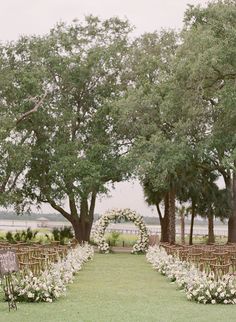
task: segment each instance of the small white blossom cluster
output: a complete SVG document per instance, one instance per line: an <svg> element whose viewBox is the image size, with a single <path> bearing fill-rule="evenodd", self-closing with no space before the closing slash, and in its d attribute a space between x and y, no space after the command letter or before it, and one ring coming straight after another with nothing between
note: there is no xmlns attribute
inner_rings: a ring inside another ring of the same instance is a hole
<svg viewBox="0 0 236 322"><path fill-rule="evenodd" d="M16 301L39 302L51 302L61 296L65 294L66 290L66 285L72 282L74 278L74 274L79 271L84 263L93 257L94 251L92 247L87 244L83 246L79 246L69 252L67 256L63 259L51 265L48 269L44 271L38 276L34 276L32 272L29 271L27 275L17 275L13 277L14 297Z"/></svg>
<svg viewBox="0 0 236 322"><path fill-rule="evenodd" d="M105 231L110 222L121 219L125 219L134 223L139 229L139 233L137 241L133 247L132 253L142 253L147 251L148 245L148 234L146 226L142 217L137 214L129 209L115 209L108 212L103 215L95 224L94 230L92 234L94 241L98 246L100 252L105 253L109 253L109 246L105 239Z"/></svg>
<svg viewBox="0 0 236 322"><path fill-rule="evenodd" d="M188 299L196 301L196 302L205 304L209 303L214 304L218 303L229 304L236 304L236 283L235 276L228 274L223 276L221 279L215 280L213 273L207 275L197 269L194 265L184 261L180 261L178 258L168 254L157 246L149 247L146 256L147 260L151 263L153 267L161 273L169 278L172 282L175 281L179 288L184 290Z"/></svg>

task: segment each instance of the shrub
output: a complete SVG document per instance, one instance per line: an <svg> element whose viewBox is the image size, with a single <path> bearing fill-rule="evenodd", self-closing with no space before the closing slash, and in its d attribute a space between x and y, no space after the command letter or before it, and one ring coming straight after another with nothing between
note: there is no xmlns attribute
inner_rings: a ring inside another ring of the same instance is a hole
<svg viewBox="0 0 236 322"><path fill-rule="evenodd" d="M6 234L6 238L8 242L13 243L15 242L12 232L8 231Z"/></svg>
<svg viewBox="0 0 236 322"><path fill-rule="evenodd" d="M16 231L18 232L13 233L9 231L6 234L6 238L8 242L13 243L20 242L18 241L26 242L30 241L34 239L38 233L38 231L32 231L31 228L27 228L27 230L24 230L20 232Z"/></svg>
<svg viewBox="0 0 236 322"><path fill-rule="evenodd" d="M116 246L118 240L121 234L120 232L115 231L114 230L108 238L108 242L110 245L111 246Z"/></svg>
<svg viewBox="0 0 236 322"><path fill-rule="evenodd" d="M55 241L59 241L61 245L62 244L65 244L66 240L71 239L74 237L72 230L72 228L70 227L64 226L66 227L60 228L54 227L52 231L52 235L53 235Z"/></svg>

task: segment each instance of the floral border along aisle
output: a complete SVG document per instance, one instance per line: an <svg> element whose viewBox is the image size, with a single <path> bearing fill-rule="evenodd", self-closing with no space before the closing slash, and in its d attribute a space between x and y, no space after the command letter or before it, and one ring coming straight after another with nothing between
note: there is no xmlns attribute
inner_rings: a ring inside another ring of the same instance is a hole
<svg viewBox="0 0 236 322"><path fill-rule="evenodd" d="M92 234L94 241L98 246L98 249L103 253L109 253L109 246L105 239L104 234L105 236L105 231L110 222L117 220L125 219L125 220L133 222L139 229L139 233L137 241L133 247L132 253L138 254L139 253L143 253L147 251L148 247L148 232L142 216L139 215L135 212L129 209L114 209L105 213L95 224L94 230Z"/></svg>
<svg viewBox="0 0 236 322"><path fill-rule="evenodd" d="M73 282L74 276L82 267L83 263L93 258L94 251L92 246L86 244L82 246L78 246L70 251L66 257L51 265L47 270L43 271L40 275L36 276L30 271L26 274L19 273L13 276L12 277L13 287L14 291L13 295L16 301L29 302L51 302L56 299L65 294L66 290L66 285Z"/></svg>
<svg viewBox="0 0 236 322"><path fill-rule="evenodd" d="M156 246L152 247L149 247L146 257L148 262L152 264L153 268L169 278L172 282L176 282L179 288L184 290L188 299L199 303L208 304L206 303L213 304L219 303L226 304L236 304L236 281L235 276L229 274L225 275L220 279L216 281L213 274L207 275L199 270L192 264L185 261L181 261L177 258L171 255L168 255L165 250L163 250Z"/></svg>

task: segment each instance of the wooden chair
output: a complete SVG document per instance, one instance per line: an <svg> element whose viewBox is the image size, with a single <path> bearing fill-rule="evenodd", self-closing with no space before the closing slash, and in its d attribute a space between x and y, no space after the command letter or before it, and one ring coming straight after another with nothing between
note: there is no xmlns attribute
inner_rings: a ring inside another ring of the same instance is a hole
<svg viewBox="0 0 236 322"><path fill-rule="evenodd" d="M230 256L228 252L224 251L220 252L213 252L214 257L218 258L217 259L217 264L224 265L224 264L228 264L230 261Z"/></svg>
<svg viewBox="0 0 236 322"><path fill-rule="evenodd" d="M179 259L182 261L187 261L188 253L188 249L182 249L180 250L179 251Z"/></svg>
<svg viewBox="0 0 236 322"><path fill-rule="evenodd" d="M231 262L232 272L235 273L236 271L236 257L232 256L230 260L231 260Z"/></svg>
<svg viewBox="0 0 236 322"><path fill-rule="evenodd" d="M199 267L200 263L200 261L202 254L203 253L199 252L193 253L195 252L190 252L189 254L188 252L187 259L188 261L192 263L197 267Z"/></svg>
<svg viewBox="0 0 236 322"><path fill-rule="evenodd" d="M41 271L40 266L40 264L38 260L33 260L35 261L31 261L28 266L29 270L33 273L34 276L38 276L39 275Z"/></svg>
<svg viewBox="0 0 236 322"><path fill-rule="evenodd" d="M18 251L17 253L18 261L23 263L28 262L29 262L30 258L30 256L29 252L20 252Z"/></svg>
<svg viewBox="0 0 236 322"><path fill-rule="evenodd" d="M227 263L229 264L212 264L210 265L211 269L213 272L215 276L216 280L220 279L222 276L228 274L230 270L231 263Z"/></svg>
<svg viewBox="0 0 236 322"><path fill-rule="evenodd" d="M204 271L207 275L210 274L211 270L211 265L216 264L217 260L217 258L215 257L201 257L200 259L200 263L199 267L201 271Z"/></svg>

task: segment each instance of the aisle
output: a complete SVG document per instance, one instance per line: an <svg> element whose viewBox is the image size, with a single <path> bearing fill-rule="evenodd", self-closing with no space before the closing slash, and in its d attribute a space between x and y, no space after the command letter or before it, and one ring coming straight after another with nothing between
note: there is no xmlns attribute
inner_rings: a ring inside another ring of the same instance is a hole
<svg viewBox="0 0 236 322"><path fill-rule="evenodd" d="M144 255L134 255L124 253L120 254L111 254L107 255L95 254L94 260L85 264L83 268L76 277L74 283L70 285L66 296L53 303L39 303L19 304L19 308L17 312L12 312L8 313L6 303L0 302L0 322L114 322L207 322L211 321L218 322L222 321L231 322L235 321L236 311L236 306L218 305L202 305L187 301L184 294L176 290L176 285L169 282L166 277L161 275L152 269L151 265L147 263Z"/></svg>
<svg viewBox="0 0 236 322"><path fill-rule="evenodd" d="M144 255L118 254L112 254L106 255L96 254L93 262L88 265L83 273L78 277L79 287L79 301L84 308L88 296L92 311L89 315L81 310L81 316L87 316L88 320L83 320L92 322L135 321L152 322L157 320L158 307L166 303L168 299L163 299L163 293L167 296L167 292L172 289L172 296L181 297L181 295L177 293L172 285L170 286L163 277L156 273L146 261ZM157 283L162 290L161 295L157 287ZM163 289L167 287L167 290Z"/></svg>
<svg viewBox="0 0 236 322"><path fill-rule="evenodd" d="M73 322L158 322L187 322L224 321L231 322L235 321L236 310L236 306L213 306L201 305L187 301L184 294L176 290L176 285L171 283L163 276L152 269L151 265L146 262L145 256L141 255L121 254L110 254L108 255L96 254L94 260L86 266L84 271L78 276L78 310L81 320L73 320Z"/></svg>

